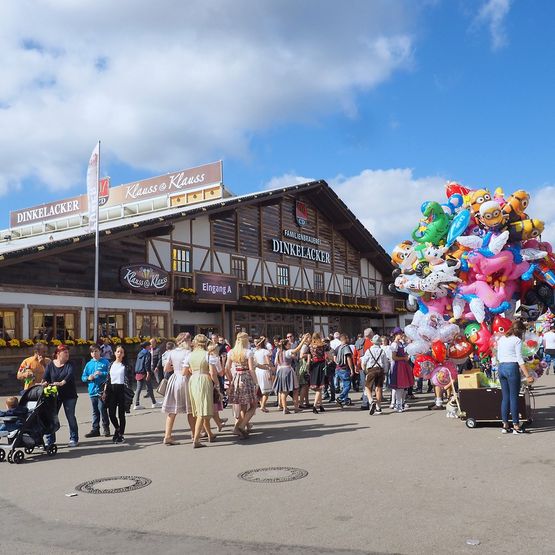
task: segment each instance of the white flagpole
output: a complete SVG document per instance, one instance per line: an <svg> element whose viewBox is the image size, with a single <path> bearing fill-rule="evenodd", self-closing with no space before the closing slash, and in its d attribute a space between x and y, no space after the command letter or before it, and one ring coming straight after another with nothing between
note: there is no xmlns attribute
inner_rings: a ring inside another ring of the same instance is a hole
<svg viewBox="0 0 555 555"><path fill-rule="evenodd" d="M94 328L93 337L94 342L97 343L98 339L98 298L99 276L99 217L98 186L100 178L100 141L98 141L97 173L96 186L97 190L95 212L96 210L95 227L95 261L94 284L94 307L93 324Z"/></svg>

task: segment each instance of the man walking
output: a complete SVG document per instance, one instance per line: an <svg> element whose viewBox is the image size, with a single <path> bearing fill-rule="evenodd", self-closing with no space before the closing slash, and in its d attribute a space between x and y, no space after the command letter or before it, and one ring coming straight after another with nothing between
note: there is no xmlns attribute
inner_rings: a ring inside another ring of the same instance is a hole
<svg viewBox="0 0 555 555"><path fill-rule="evenodd" d="M161 407L161 403L157 402L154 396L152 384L152 359L150 351L151 346L149 342L143 342L141 345L141 350L138 355L135 366L135 376L137 383L137 387L134 402L134 410L140 410L144 408L140 404L140 395L142 390L146 387L148 396L152 402L152 408L157 408Z"/></svg>
<svg viewBox="0 0 555 555"><path fill-rule="evenodd" d="M335 357L336 369L335 374L337 378L342 386L342 390L336 399L336 403L343 408L343 406L348 400L348 395L351 388L351 378L354 373L353 356L351 348L348 342L348 337L344 334L340 334L340 345L335 351Z"/></svg>

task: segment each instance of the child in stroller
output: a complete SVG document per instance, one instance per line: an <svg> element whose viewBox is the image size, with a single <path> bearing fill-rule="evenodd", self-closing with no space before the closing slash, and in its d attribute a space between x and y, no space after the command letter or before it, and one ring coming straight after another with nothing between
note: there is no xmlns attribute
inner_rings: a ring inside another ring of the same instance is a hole
<svg viewBox="0 0 555 555"><path fill-rule="evenodd" d="M47 455L52 456L57 453L57 446L53 444L46 447L44 441L44 435L53 433L59 429L59 422L56 411L57 405L57 388L53 386L46 386L36 385L26 390L14 409L22 415L27 408L27 418L19 418L20 422L13 421L13 416L8 418L8 424L15 425L15 429L7 434L8 444L12 446L7 455L8 462L18 464L24 461L24 454L21 448L28 454L32 453L35 447L45 447ZM0 447L0 463L6 458L6 451Z"/></svg>
<svg viewBox="0 0 555 555"><path fill-rule="evenodd" d="M6 411L0 411L0 437L5 437L22 426L28 413L28 408L18 406L18 398L14 396L6 398Z"/></svg>

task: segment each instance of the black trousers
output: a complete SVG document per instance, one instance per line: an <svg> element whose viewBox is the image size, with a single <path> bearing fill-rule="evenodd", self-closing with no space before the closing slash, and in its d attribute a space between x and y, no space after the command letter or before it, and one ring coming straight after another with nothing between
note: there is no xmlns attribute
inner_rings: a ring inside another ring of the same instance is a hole
<svg viewBox="0 0 555 555"><path fill-rule="evenodd" d="M115 429L115 433L119 433L120 435L124 435L126 423L125 412L125 401L124 384L111 384L111 388L108 401L108 407L110 420ZM116 415L116 409L117 411L117 418Z"/></svg>

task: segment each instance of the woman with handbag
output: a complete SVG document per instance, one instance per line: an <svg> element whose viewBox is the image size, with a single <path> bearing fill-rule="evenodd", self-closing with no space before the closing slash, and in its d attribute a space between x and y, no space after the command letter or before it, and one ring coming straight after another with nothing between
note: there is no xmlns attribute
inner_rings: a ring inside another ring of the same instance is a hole
<svg viewBox="0 0 555 555"><path fill-rule="evenodd" d="M172 436L173 428L176 416L179 413L187 415L191 432L195 427L195 422L191 413L188 390L188 376L183 374L182 368L185 360L191 352L190 347L190 333L180 333L176 339L177 348L171 350L164 368L165 376L171 373L168 381L162 406L162 412L167 415L163 443L168 446L177 445L178 443Z"/></svg>
<svg viewBox="0 0 555 555"><path fill-rule="evenodd" d="M218 383L214 385L213 394L213 419L217 426L219 432L221 432L228 420L227 418L221 418L219 414L220 411L224 410L223 401L221 390L222 378L224 371L222 370L220 354L219 356L220 347L218 343L211 342L208 346L209 363L215 367L218 378Z"/></svg>
<svg viewBox="0 0 555 555"><path fill-rule="evenodd" d="M123 443L126 424L126 419L125 414L130 402L126 397L126 388L131 381L133 374L133 370L127 362L124 349L122 345L118 345L115 352L115 359L110 365L108 381L105 387L105 396L107 401L110 420L114 428L113 443Z"/></svg>
<svg viewBox="0 0 555 555"><path fill-rule="evenodd" d="M271 376L271 371L273 367L270 362L270 353L266 348L266 338L262 335L255 343L254 359L255 361L255 371L258 385L261 395L260 404L260 408L262 412L268 413L269 411L266 407L269 395L273 389L273 382Z"/></svg>
<svg viewBox="0 0 555 555"><path fill-rule="evenodd" d="M193 344L193 350L183 363L184 374L189 376L189 388L190 402L192 413L196 420L193 438L193 448L205 447L200 441L202 429L206 432L209 442L213 442L215 437L210 428L210 420L213 415L213 394L214 388L218 382L218 377L216 369L214 365L209 363L209 355L207 351L208 338L202 334L198 334L194 337Z"/></svg>

